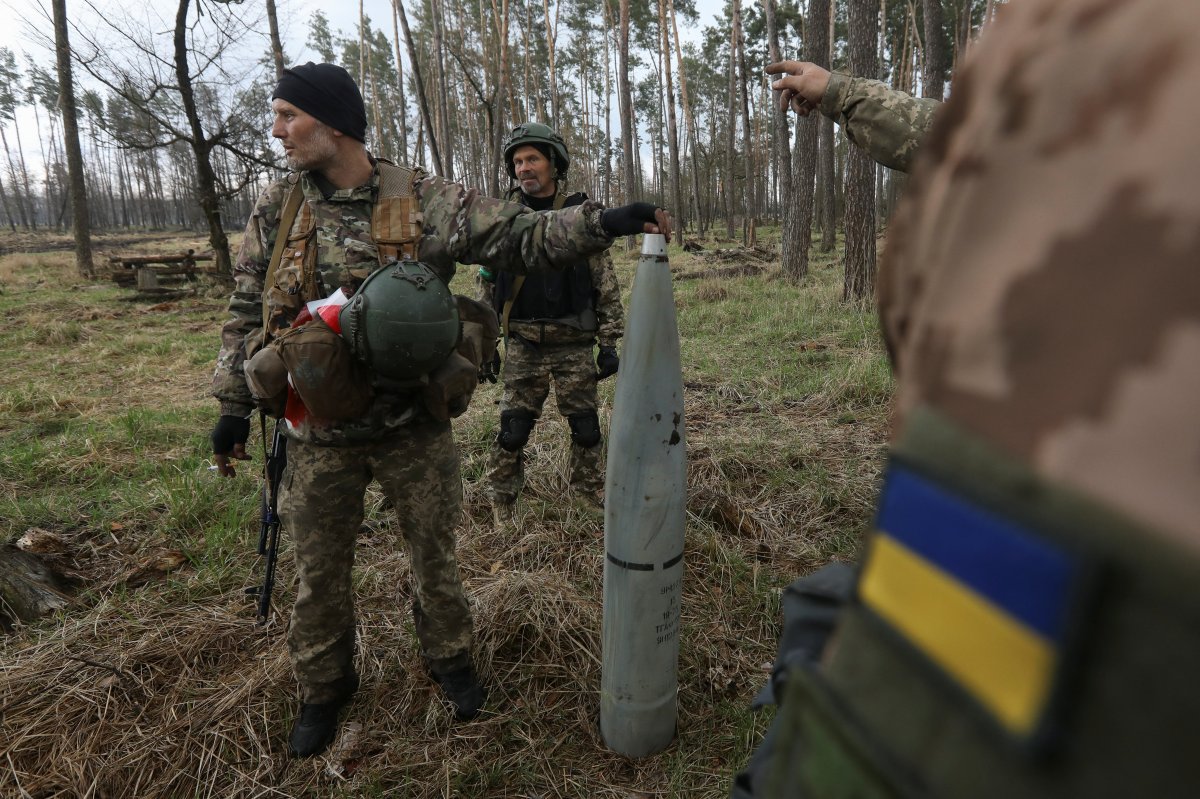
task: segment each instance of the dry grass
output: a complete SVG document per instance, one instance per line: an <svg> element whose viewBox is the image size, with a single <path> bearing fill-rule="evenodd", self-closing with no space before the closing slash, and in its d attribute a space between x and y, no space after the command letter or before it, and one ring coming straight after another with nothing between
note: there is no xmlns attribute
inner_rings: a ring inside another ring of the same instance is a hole
<svg viewBox="0 0 1200 799"><path fill-rule="evenodd" d="M832 557L851 557L870 507L881 458L886 409L863 375L879 357L877 344L856 345L853 333L781 332L765 315L783 289L767 278L712 276L677 287L684 331L689 465L678 738L660 755L636 761L608 752L597 730L603 535L600 515L565 499L568 432L550 402L527 451L529 480L516 527L495 529L479 483L494 427L499 387L486 385L456 428L466 480L458 559L475 615L477 661L491 692L485 716L469 724L455 724L421 667L410 614L409 563L386 502L372 489L357 568L359 693L343 717L342 735L329 756L300 761L285 757L284 746L297 704L283 638L294 589L288 552L281 558L275 614L260 628L242 588L258 579L256 478L248 468L234 481L217 481L205 469L207 427L215 410L206 390L225 300L201 296L167 304L125 303L116 288L73 285L70 258L59 254L0 258L1 302L9 320L1 369L37 363L0 391L0 502L6 510L0 540L13 539L34 527L61 535L66 549L52 560L77 586L67 613L0 639L0 797L257 797L261 796L608 797L724 797L768 720L747 710L776 652L779 588ZM763 324L789 350L783 363L768 348L749 354L726 342L726 331L689 329L701 315L734 304L749 326ZM833 284L798 291L807 314L834 313ZM694 271L704 263L672 254L675 268ZM620 264L627 292L633 264Z"/></svg>

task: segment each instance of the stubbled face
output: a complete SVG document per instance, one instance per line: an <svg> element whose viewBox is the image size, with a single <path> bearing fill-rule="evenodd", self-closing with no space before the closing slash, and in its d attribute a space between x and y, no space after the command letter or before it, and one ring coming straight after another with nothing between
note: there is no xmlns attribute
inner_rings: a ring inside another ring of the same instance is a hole
<svg viewBox="0 0 1200 799"><path fill-rule="evenodd" d="M538 149L531 145L523 145L513 152L512 159L514 170L521 189L527 195L533 197L547 197L553 195L556 190L554 178L555 169L551 161Z"/></svg>
<svg viewBox="0 0 1200 799"><path fill-rule="evenodd" d="M338 153L335 131L306 112L286 101L278 98L272 101L274 116L272 135L279 140L283 147L289 169L315 171L319 172L333 163Z"/></svg>

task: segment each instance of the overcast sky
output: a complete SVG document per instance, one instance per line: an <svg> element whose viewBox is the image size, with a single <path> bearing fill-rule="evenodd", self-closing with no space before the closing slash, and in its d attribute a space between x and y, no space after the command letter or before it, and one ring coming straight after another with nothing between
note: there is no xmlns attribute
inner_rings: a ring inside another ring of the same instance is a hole
<svg viewBox="0 0 1200 799"><path fill-rule="evenodd" d="M45 0L0 0L0 46L11 48L23 64L23 53L27 53L45 67L53 66L53 56L44 37L53 35L48 19L49 7ZM291 58L298 61L311 60L316 55L302 48L308 37L308 23L315 10L321 9L330 20L331 28L350 34L358 24L358 3L343 0L277 0L282 37ZM178 5L177 0L150 0L136 4L123 0L68 0L68 13L76 22L94 19L98 12L112 19L128 18L131 22L170 29ZM681 35L685 40L698 41L702 28L713 24L726 0L697 0L696 5L700 13L700 22L690 28L681 24ZM363 0L365 12L376 27L383 30L390 38L392 29L390 0ZM213 0L201 0L202 7ZM406 0L406 7L410 7L413 0Z"/></svg>

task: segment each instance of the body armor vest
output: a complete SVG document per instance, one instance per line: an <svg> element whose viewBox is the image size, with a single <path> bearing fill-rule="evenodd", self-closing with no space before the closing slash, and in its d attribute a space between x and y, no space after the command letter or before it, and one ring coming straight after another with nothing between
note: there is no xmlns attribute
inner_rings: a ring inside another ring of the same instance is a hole
<svg viewBox="0 0 1200 799"><path fill-rule="evenodd" d="M508 318L515 322L528 321L552 321L582 330L596 330L592 280L588 263L585 258L562 271L525 276L514 298L515 278L510 273L502 272L497 275L494 292L495 307L502 308L507 300L513 298L513 303ZM522 194L517 199L534 210L550 210L554 205L554 196L546 198L529 198ZM567 196L561 207L568 207L582 204L588 196L580 192Z"/></svg>

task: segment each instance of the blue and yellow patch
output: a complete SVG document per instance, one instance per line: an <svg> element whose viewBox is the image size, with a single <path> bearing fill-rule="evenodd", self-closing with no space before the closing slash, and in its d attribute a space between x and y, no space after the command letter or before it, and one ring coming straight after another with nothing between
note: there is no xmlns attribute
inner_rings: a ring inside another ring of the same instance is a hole
<svg viewBox="0 0 1200 799"><path fill-rule="evenodd" d="M875 533L870 542L859 585L860 599L958 684L1007 729L1021 738L1035 734L1050 700L1070 629L1071 614L1083 571L1079 558L1029 529L980 506L895 462L890 465L881 498Z"/></svg>

